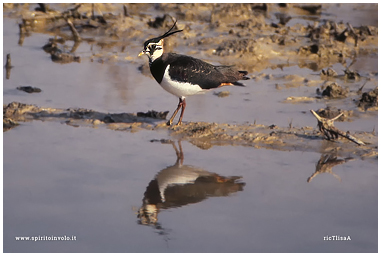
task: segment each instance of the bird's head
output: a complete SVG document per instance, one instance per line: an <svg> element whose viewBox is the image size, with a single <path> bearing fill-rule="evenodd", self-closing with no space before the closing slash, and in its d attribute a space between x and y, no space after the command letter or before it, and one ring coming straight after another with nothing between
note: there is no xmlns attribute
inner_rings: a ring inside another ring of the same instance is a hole
<svg viewBox="0 0 381 256"><path fill-rule="evenodd" d="M144 50L140 52L138 56L147 55L149 58L150 63L151 63L162 55L164 51L163 50L164 38L165 38L175 33L183 31L184 30L170 31L175 27L176 23L176 21L173 26L164 34L161 36L147 40L144 44Z"/></svg>
<svg viewBox="0 0 381 256"><path fill-rule="evenodd" d="M144 44L144 50L140 52L138 56L147 55L151 63L162 55L164 51L163 50L164 39L162 39L156 40L159 38L148 39Z"/></svg>

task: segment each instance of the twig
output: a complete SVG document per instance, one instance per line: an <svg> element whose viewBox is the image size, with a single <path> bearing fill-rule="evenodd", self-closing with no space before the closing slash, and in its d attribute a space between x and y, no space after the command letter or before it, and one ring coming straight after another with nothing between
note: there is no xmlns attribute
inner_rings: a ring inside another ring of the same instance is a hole
<svg viewBox="0 0 381 256"><path fill-rule="evenodd" d="M126 4L125 5L124 3L123 8L124 17L128 17L129 16Z"/></svg>
<svg viewBox="0 0 381 256"><path fill-rule="evenodd" d="M9 54L7 54L7 59L5 67L6 69L6 79L9 79L10 77L11 69L13 66L11 64L11 55Z"/></svg>
<svg viewBox="0 0 381 256"><path fill-rule="evenodd" d="M366 80L364 84L361 86L357 92L357 94L361 94L362 93L362 89L363 89L368 80Z"/></svg>
<svg viewBox="0 0 381 256"><path fill-rule="evenodd" d="M92 14L91 19L94 20L95 20L95 3L92 3Z"/></svg>
<svg viewBox="0 0 381 256"><path fill-rule="evenodd" d="M8 69L12 68L11 61L11 55L9 54L7 54L7 58L5 67Z"/></svg>
<svg viewBox="0 0 381 256"><path fill-rule="evenodd" d="M333 140L337 139L339 135L346 138L351 141L359 145L365 145L365 143L358 139L350 135L349 132L344 132L340 130L334 126L334 121L344 114L344 113L339 114L339 115L331 119L324 118L319 116L314 110L310 110L311 112L315 117L318 121L318 125L320 132L322 132L327 140Z"/></svg>
<svg viewBox="0 0 381 256"><path fill-rule="evenodd" d="M355 40L355 47L357 47L358 41L358 36L354 30L351 24L349 23L347 23L347 25L349 29L350 32L352 33Z"/></svg>
<svg viewBox="0 0 381 256"><path fill-rule="evenodd" d="M70 28L72 32L74 39L75 42L79 42L82 41L82 40L78 32L75 28L72 22L69 18L66 18L66 21Z"/></svg>

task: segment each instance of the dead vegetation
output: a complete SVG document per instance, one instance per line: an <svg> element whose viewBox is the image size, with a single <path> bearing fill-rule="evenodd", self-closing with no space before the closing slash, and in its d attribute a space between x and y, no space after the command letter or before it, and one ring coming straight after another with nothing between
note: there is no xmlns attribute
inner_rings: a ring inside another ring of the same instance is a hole
<svg viewBox="0 0 381 256"><path fill-rule="evenodd" d="M343 113L341 113L335 117L330 119L321 117L314 111L312 109L311 112L315 117L318 121L318 126L320 131L324 136L327 140L337 140L339 135L359 145L365 145L365 143L358 139L357 139L351 135L349 131L348 132L344 132L338 129L334 126L334 121L343 115Z"/></svg>

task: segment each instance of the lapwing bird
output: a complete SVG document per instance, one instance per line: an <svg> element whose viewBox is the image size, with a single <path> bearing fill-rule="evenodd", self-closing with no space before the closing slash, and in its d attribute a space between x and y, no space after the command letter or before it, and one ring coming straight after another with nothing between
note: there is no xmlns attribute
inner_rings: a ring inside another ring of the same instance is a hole
<svg viewBox="0 0 381 256"><path fill-rule="evenodd" d="M153 76L163 89L179 98L179 102L177 107L167 124L171 125L176 115L181 107L181 113L177 125L181 125L186 103L185 98L192 95L206 92L206 91L224 86L245 86L238 80L247 80L248 71L239 71L230 66L216 66L195 58L189 56L172 53L164 53L163 47L164 38L184 30L171 31L176 26L176 21L171 29L161 36L147 40L144 44L144 49L138 56L147 55L149 59L150 70Z"/></svg>

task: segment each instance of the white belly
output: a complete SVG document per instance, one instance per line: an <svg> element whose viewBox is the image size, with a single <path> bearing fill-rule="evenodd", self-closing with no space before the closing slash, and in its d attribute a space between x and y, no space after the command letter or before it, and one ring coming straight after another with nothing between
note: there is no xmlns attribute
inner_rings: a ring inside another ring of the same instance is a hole
<svg viewBox="0 0 381 256"><path fill-rule="evenodd" d="M174 81L170 80L169 71L170 65L168 65L164 73L164 75L161 83L160 84L163 89L172 94L180 98L181 98L192 95L205 92L207 90L203 90L199 85L194 85L186 82L182 82Z"/></svg>

